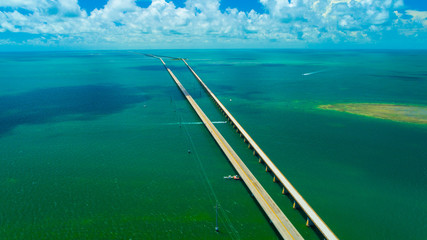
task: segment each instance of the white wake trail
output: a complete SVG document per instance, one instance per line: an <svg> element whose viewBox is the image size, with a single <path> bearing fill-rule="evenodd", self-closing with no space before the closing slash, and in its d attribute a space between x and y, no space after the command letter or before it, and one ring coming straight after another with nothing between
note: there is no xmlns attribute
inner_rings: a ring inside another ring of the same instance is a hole
<svg viewBox="0 0 427 240"><path fill-rule="evenodd" d="M326 69L322 70L311 72L301 74L304 76L307 76L319 73L327 71Z"/></svg>

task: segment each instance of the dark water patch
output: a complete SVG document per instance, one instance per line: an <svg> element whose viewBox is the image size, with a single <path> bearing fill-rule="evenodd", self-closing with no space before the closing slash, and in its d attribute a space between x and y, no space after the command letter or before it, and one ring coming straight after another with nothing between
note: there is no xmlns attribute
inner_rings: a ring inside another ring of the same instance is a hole
<svg viewBox="0 0 427 240"><path fill-rule="evenodd" d="M177 95L181 96L181 93L176 85L165 86L153 85L148 85L150 86L136 87L136 89L137 89L141 92L145 93L151 96L157 95L158 96L169 98L173 98ZM170 83L173 83L173 80L171 79L172 82ZM184 96L183 99L185 99Z"/></svg>
<svg viewBox="0 0 427 240"><path fill-rule="evenodd" d="M34 55L17 53L0 53L0 58L4 60L18 62L35 62L44 60L42 57Z"/></svg>
<svg viewBox="0 0 427 240"><path fill-rule="evenodd" d="M406 81L416 81L425 80L424 78L413 76L387 76L389 77L398 79Z"/></svg>
<svg viewBox="0 0 427 240"><path fill-rule="evenodd" d="M210 89L216 89L211 91L217 92L215 91L227 92L227 93L231 92L235 92L236 90L236 88L234 86L226 85L217 84L213 83L209 83L209 85L208 85Z"/></svg>
<svg viewBox="0 0 427 240"><path fill-rule="evenodd" d="M52 122L57 122L73 120L92 120L102 116L119 112L127 108L136 103L148 100L149 97L134 89L130 89L115 85L107 86L88 85L84 86L61 87L37 90L16 95L4 96L0 96L0 137L20 125L27 124L40 124Z"/></svg>
<svg viewBox="0 0 427 240"><path fill-rule="evenodd" d="M189 71L187 67L188 66L182 65L177 65L179 66L173 65L167 65L168 68L173 71ZM162 64L161 67L163 67ZM164 71L164 68L163 69Z"/></svg>
<svg viewBox="0 0 427 240"><path fill-rule="evenodd" d="M236 90L237 88L233 86L224 85L216 84L211 84L210 82L209 87L215 93L217 93L217 96L226 95L232 95L242 99L249 100L263 100L268 101L272 99L272 97L264 91L258 90L250 90L248 91Z"/></svg>
<svg viewBox="0 0 427 240"><path fill-rule="evenodd" d="M424 77L413 76L405 75L387 75L373 74L369 75L371 76L385 78L390 78L397 79L405 81L419 81L426 80L426 78Z"/></svg>
<svg viewBox="0 0 427 240"><path fill-rule="evenodd" d="M257 59L250 57L229 57L225 59L228 60L235 60L248 61L252 61Z"/></svg>
<svg viewBox="0 0 427 240"><path fill-rule="evenodd" d="M196 64L190 65L194 71L198 74L200 73L204 74L211 73L217 73L221 71L217 68L224 68L233 67L236 65L232 64L216 64L212 63L214 64ZM185 70L188 71L188 69Z"/></svg>
<svg viewBox="0 0 427 240"><path fill-rule="evenodd" d="M286 66L286 64L282 64L270 63L263 63L261 64L257 64L257 66L266 67L282 67Z"/></svg>
<svg viewBox="0 0 427 240"><path fill-rule="evenodd" d="M233 64L217 64L215 63L209 64L203 63L205 64L195 64L195 66L200 67L231 67L235 65Z"/></svg>
<svg viewBox="0 0 427 240"><path fill-rule="evenodd" d="M165 70L164 66L163 66L159 64L160 65L147 65L131 67L127 67L127 69L132 69L144 71L165 71Z"/></svg>

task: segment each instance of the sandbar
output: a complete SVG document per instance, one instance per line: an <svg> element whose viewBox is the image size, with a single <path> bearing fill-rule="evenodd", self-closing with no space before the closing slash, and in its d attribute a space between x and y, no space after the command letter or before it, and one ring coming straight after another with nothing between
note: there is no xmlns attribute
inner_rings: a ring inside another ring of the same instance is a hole
<svg viewBox="0 0 427 240"><path fill-rule="evenodd" d="M427 106L414 105L394 104L372 103L336 103L338 104L322 105L318 106L318 108L328 110L343 112L360 115L364 116L395 121L400 122L420 124L427 124Z"/></svg>

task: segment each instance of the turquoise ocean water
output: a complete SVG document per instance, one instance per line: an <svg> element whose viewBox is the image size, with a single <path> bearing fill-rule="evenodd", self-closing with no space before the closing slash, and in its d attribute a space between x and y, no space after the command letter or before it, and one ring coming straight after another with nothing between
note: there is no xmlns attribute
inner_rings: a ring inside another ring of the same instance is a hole
<svg viewBox="0 0 427 240"><path fill-rule="evenodd" d="M236 173L158 60L141 55L142 51L87 51L80 52L0 53L0 239L278 239L277 234L242 182L226 180L222 177ZM152 50L147 53L188 58L187 61L338 237L342 239L427 239L427 126L401 123L317 109L322 104L357 102L427 105L427 51L241 50ZM290 199L282 195L280 187L271 178L214 105L181 61L164 60L247 165L306 239L318 239L317 235L306 226L304 217L292 208ZM216 203L218 203L219 233L214 232Z"/></svg>

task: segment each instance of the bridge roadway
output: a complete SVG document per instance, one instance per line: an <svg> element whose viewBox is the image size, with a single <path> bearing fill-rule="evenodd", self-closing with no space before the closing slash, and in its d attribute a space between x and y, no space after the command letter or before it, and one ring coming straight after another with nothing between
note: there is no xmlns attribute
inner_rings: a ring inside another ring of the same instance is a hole
<svg viewBox="0 0 427 240"><path fill-rule="evenodd" d="M162 63L183 94L191 105L215 140L229 160L255 198L279 233L284 239L289 240L291 239L296 240L304 239L302 237L292 224L254 176L235 152L197 104L172 72L166 65L162 58L155 56L151 56L159 59Z"/></svg>
<svg viewBox="0 0 427 240"><path fill-rule="evenodd" d="M202 80L183 58L181 59L210 96L224 113L241 134L244 139L248 142L249 146L254 149L254 155L257 154L260 159L260 163L262 160L266 165L266 170L270 170L273 174L275 181L279 180L283 187L282 194L289 193L294 200L293 208L300 208L304 211L307 216L307 226L314 224L324 237L329 240L336 240L338 239L335 235L330 229L311 207L275 165L255 142L225 107L212 92Z"/></svg>

